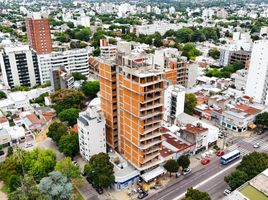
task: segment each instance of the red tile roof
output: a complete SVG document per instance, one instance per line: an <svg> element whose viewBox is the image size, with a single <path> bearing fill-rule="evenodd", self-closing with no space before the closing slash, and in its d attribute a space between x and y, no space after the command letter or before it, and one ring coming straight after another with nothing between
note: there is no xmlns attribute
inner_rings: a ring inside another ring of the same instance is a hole
<svg viewBox="0 0 268 200"><path fill-rule="evenodd" d="M78 124L77 123L72 127L71 131L78 133Z"/></svg>
<svg viewBox="0 0 268 200"><path fill-rule="evenodd" d="M186 127L186 131L194 134L199 134L207 131L208 129L209 128L198 127L191 124L187 124Z"/></svg>
<svg viewBox="0 0 268 200"><path fill-rule="evenodd" d="M8 121L6 117L5 116L1 116L0 119L0 123L4 123Z"/></svg>
<svg viewBox="0 0 268 200"><path fill-rule="evenodd" d="M250 107L243 105L238 105L234 107L236 108L235 109L245 112L249 114L253 114L254 115L260 112L261 112L261 111L255 108Z"/></svg>

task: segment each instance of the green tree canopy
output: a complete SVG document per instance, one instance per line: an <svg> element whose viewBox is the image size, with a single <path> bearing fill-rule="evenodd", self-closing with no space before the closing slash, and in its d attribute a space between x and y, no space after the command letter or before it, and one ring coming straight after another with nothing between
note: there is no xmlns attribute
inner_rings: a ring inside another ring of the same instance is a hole
<svg viewBox="0 0 268 200"><path fill-rule="evenodd" d="M248 180L248 174L243 171L237 170L233 172L230 175L225 177L224 179L231 188L233 190L234 190L243 184Z"/></svg>
<svg viewBox="0 0 268 200"><path fill-rule="evenodd" d="M72 163L72 159L70 157L66 157L57 162L56 167L55 165L55 170L60 172L70 180L80 178L80 171L79 166L77 166Z"/></svg>
<svg viewBox="0 0 268 200"><path fill-rule="evenodd" d="M85 97L83 93L77 90L71 89L61 89L51 94L51 98L53 102L55 105L56 112L59 113L63 110L65 109L72 108L79 108L79 109L84 106L85 101Z"/></svg>
<svg viewBox="0 0 268 200"><path fill-rule="evenodd" d="M26 152L23 158L23 165L27 173L27 174L31 175L37 180L39 180L44 177L48 175L47 174L53 170L56 164L56 155L53 151L49 149L44 149L36 148L32 151Z"/></svg>
<svg viewBox="0 0 268 200"><path fill-rule="evenodd" d="M65 110L64 110L60 112L58 116L59 118L62 122L67 121L69 126L72 126L77 123L77 119L79 116L79 114L80 110L76 108L70 108Z"/></svg>
<svg viewBox="0 0 268 200"><path fill-rule="evenodd" d="M0 91L0 99L2 99L6 98L6 94L2 91Z"/></svg>
<svg viewBox="0 0 268 200"><path fill-rule="evenodd" d="M64 155L69 157L73 157L78 154L79 150L79 145L78 134L76 133L72 133L72 132L67 135L62 136L59 142L59 149Z"/></svg>
<svg viewBox="0 0 268 200"><path fill-rule="evenodd" d="M195 57L200 55L202 54L197 48L196 50L196 46L192 43L186 43L183 47L182 51L183 49L182 55L187 57L190 60L195 60Z"/></svg>
<svg viewBox="0 0 268 200"><path fill-rule="evenodd" d="M186 93L185 96L184 111L186 113L190 115L193 115L195 106L197 105L197 99L195 95L191 93Z"/></svg>
<svg viewBox="0 0 268 200"><path fill-rule="evenodd" d="M26 175L22 180L20 186L13 192L8 194L8 199L13 200L49 200L49 198L44 194L42 194L37 185L36 182L32 176L30 176Z"/></svg>
<svg viewBox="0 0 268 200"><path fill-rule="evenodd" d="M183 168L181 169L187 169L188 168L190 164L190 160L188 156L184 155L183 155L179 157L177 161L178 165L181 167Z"/></svg>
<svg viewBox="0 0 268 200"><path fill-rule="evenodd" d="M46 194L50 199L63 200L67 200L71 197L72 189L73 188L71 183L69 181L68 183L67 177L63 176L60 172L56 171L55 171L48 173L48 177L44 177L43 180L42 178L39 184L40 191L44 194Z"/></svg>
<svg viewBox="0 0 268 200"><path fill-rule="evenodd" d="M208 193L204 192L202 192L198 190L192 188L188 188L190 189L187 189L187 192L185 196L187 198L189 198L193 200L211 200L211 199Z"/></svg>
<svg viewBox="0 0 268 200"><path fill-rule="evenodd" d="M90 98L91 99L95 98L100 89L100 85L99 81L90 81L88 82L84 82L82 86L82 90L86 96Z"/></svg>
<svg viewBox="0 0 268 200"><path fill-rule="evenodd" d="M170 172L170 177L171 175L171 173L175 173L178 172L179 167L178 163L174 160L171 159L169 160L164 164L164 168L169 172Z"/></svg>
<svg viewBox="0 0 268 200"><path fill-rule="evenodd" d="M50 126L48 131L47 136L51 138L52 140L58 144L62 136L67 134L68 132L67 128L63 123L59 122L53 122Z"/></svg>
<svg viewBox="0 0 268 200"><path fill-rule="evenodd" d="M268 127L268 112L264 112L262 113L257 115L255 119L255 124Z"/></svg>
<svg viewBox="0 0 268 200"><path fill-rule="evenodd" d="M79 72L75 72L73 73L72 74L73 78L74 76L74 80L82 80L86 81L87 79L87 77Z"/></svg>
<svg viewBox="0 0 268 200"><path fill-rule="evenodd" d="M268 154L266 153L253 152L249 154L244 156L241 163L240 164L237 169L238 169L245 172L249 177L250 179L254 177L263 171L267 168L268 168Z"/></svg>
<svg viewBox="0 0 268 200"><path fill-rule="evenodd" d="M220 55L220 52L217 48L213 48L209 50L209 56L210 56L215 59L219 59Z"/></svg>
<svg viewBox="0 0 268 200"><path fill-rule="evenodd" d="M109 161L109 157L108 154L102 153L98 153L100 154L93 155L88 163L85 165L84 170L85 174L90 178L97 187L105 188L109 186L114 181L115 177L114 178L113 164Z"/></svg>

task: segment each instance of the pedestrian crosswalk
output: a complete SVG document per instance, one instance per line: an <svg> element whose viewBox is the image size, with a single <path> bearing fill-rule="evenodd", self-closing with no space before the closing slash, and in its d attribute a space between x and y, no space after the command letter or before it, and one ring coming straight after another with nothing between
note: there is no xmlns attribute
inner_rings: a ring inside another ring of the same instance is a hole
<svg viewBox="0 0 268 200"><path fill-rule="evenodd" d="M238 149L241 153L241 155L246 155L251 152L247 149L243 148L236 144L235 144L229 147L228 148L229 151L234 151L232 150Z"/></svg>

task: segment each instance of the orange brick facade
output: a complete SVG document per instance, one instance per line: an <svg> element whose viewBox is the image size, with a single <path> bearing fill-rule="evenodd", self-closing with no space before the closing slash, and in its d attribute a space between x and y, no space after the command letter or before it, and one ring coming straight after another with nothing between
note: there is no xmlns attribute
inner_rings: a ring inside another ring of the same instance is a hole
<svg viewBox="0 0 268 200"><path fill-rule="evenodd" d="M104 111L107 123L107 140L109 145L119 151L134 167L141 171L148 169L157 165L161 162L159 158L162 140L160 129L163 116L164 107L163 106L163 91L165 87L164 74L162 71L157 71L148 74L136 72L136 69L128 66L123 66L117 65L115 70L115 66L107 64L104 62L99 64L101 106L103 111ZM131 63L136 64L134 60L128 60L121 63ZM120 142L118 146L118 136ZM139 63L142 59L138 61Z"/></svg>

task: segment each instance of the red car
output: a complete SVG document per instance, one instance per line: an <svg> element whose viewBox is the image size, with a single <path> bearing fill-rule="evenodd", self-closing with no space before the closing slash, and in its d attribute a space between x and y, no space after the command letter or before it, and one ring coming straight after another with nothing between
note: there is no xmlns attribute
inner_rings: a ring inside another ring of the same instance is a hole
<svg viewBox="0 0 268 200"><path fill-rule="evenodd" d="M201 164L206 165L210 162L210 159L206 158L202 160L201 163Z"/></svg>
<svg viewBox="0 0 268 200"><path fill-rule="evenodd" d="M219 150L219 152L218 150L216 154L219 158L220 157L224 155L224 151L222 150Z"/></svg>

